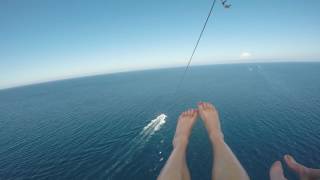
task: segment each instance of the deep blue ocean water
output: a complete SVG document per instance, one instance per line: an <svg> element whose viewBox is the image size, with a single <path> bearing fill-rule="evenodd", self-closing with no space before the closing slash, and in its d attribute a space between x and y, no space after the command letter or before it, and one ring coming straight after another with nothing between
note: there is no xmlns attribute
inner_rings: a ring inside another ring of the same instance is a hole
<svg viewBox="0 0 320 180"><path fill-rule="evenodd" d="M243 165L252 179L257 180L268 179L269 168L274 161L281 159L284 154L288 153L294 156L296 160L308 166L320 168L320 63L271 63L269 64L244 64L201 66L191 67L180 90L174 94L178 82L184 69L183 68L142 71L104 75L53 82L10 89L0 91L0 179L140 179L155 179L166 161L172 148L171 142L179 113L187 108L194 107L199 100L213 102L219 111L226 142L228 143ZM188 149L187 160L193 179L210 180L212 164L212 150L205 130L200 119L194 127ZM158 120L149 123L161 114L168 115L163 125ZM294 174L290 173L285 165L287 177L295 179Z"/></svg>

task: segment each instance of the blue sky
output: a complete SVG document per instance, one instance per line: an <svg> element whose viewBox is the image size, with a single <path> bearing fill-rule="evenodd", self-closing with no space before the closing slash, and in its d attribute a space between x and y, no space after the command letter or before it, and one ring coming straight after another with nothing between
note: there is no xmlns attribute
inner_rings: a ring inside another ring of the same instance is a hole
<svg viewBox="0 0 320 180"><path fill-rule="evenodd" d="M12 0L0 0L0 88L4 88L37 82L94 74L163 67L181 66L186 63L211 5L211 0L163 0L159 1L151 0L67 0L30 0L26 1ZM299 0L240 0L228 0L232 5L232 9L224 9L221 4L217 3L192 64L205 64L268 61L318 61L320 57L320 10L320 1L316 0L303 1Z"/></svg>

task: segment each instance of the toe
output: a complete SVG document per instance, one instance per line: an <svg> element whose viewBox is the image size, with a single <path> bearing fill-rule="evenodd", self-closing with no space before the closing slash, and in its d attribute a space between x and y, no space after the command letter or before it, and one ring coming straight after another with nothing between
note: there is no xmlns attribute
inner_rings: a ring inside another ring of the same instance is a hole
<svg viewBox="0 0 320 180"><path fill-rule="evenodd" d="M201 107L202 102L198 102L197 105L198 109L201 110L202 110L202 105Z"/></svg>
<svg viewBox="0 0 320 180"><path fill-rule="evenodd" d="M201 102L200 101L199 108L200 106L201 110L204 110L205 106L205 103Z"/></svg>
<svg viewBox="0 0 320 180"><path fill-rule="evenodd" d="M197 115L198 112L197 109L193 109L193 115Z"/></svg>
<svg viewBox="0 0 320 180"><path fill-rule="evenodd" d="M202 109L203 108L205 108L205 102L201 102Z"/></svg>
<svg viewBox="0 0 320 180"><path fill-rule="evenodd" d="M193 109L192 110L192 115L193 117L197 115L197 110Z"/></svg>
<svg viewBox="0 0 320 180"><path fill-rule="evenodd" d="M286 180L285 176L284 178L283 169L280 161L276 161L275 164L274 162L270 169L269 176L270 174L270 180Z"/></svg>
<svg viewBox="0 0 320 180"><path fill-rule="evenodd" d="M192 114L192 109L188 109L188 116L191 116Z"/></svg>
<svg viewBox="0 0 320 180"><path fill-rule="evenodd" d="M208 103L208 107L213 108L211 109L215 109L214 105L210 103Z"/></svg>
<svg viewBox="0 0 320 180"><path fill-rule="evenodd" d="M305 172L307 168L304 166L296 162L294 158L293 157L289 155L285 155L284 158L285 161L289 168L291 169L300 175L303 175Z"/></svg>
<svg viewBox="0 0 320 180"><path fill-rule="evenodd" d="M203 103L205 104L205 109L207 109L211 106L208 105L210 104L206 102L207 103Z"/></svg>
<svg viewBox="0 0 320 180"><path fill-rule="evenodd" d="M190 109L189 111L189 115L192 116L193 114L193 109Z"/></svg>
<svg viewBox="0 0 320 180"><path fill-rule="evenodd" d="M186 111L182 112L182 114L180 116L180 117L184 117L186 115Z"/></svg>

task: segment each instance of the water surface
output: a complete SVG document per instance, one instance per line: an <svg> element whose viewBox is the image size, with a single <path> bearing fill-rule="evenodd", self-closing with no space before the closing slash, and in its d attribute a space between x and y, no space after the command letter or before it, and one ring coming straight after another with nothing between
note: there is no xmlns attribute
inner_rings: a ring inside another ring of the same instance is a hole
<svg viewBox="0 0 320 180"><path fill-rule="evenodd" d="M226 141L242 163L252 179L262 180L267 179L270 166L275 160L281 159L284 154L289 153L296 157L297 161L313 167L319 167L320 161L320 63L277 63L273 64L249 64L219 65L192 67L178 93L174 94L179 78L183 72L183 68L131 72L82 78L34 85L0 91L0 179L155 179L167 159L172 148L171 142L179 113L189 107L194 107L199 100L213 102L219 110ZM201 120L194 127L188 150L188 163L193 179L210 179L212 163L211 147ZM288 177L294 179L293 173L289 173Z"/></svg>

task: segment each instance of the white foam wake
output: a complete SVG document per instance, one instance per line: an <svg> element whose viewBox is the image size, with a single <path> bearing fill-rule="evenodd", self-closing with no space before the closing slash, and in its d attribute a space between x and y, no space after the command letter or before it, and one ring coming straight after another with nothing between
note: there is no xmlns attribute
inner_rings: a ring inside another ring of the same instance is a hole
<svg viewBox="0 0 320 180"><path fill-rule="evenodd" d="M151 120L149 124L144 127L142 132L146 133L147 132L151 131L151 133L153 133L159 130L163 124L165 124L166 121L165 120L167 116L164 114L159 115L156 119Z"/></svg>
<svg viewBox="0 0 320 180"><path fill-rule="evenodd" d="M113 176L117 173L121 172L126 166L132 162L134 156L138 153L143 149L145 145L156 131L160 130L161 128L166 122L167 115L166 115L162 113L154 119L149 122L141 131L141 132L120 150L119 150L117 154L114 155L112 160L115 161L113 165L107 169L106 168L106 172L110 178L111 177Z"/></svg>

